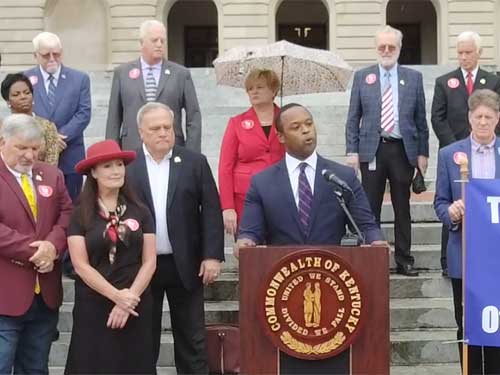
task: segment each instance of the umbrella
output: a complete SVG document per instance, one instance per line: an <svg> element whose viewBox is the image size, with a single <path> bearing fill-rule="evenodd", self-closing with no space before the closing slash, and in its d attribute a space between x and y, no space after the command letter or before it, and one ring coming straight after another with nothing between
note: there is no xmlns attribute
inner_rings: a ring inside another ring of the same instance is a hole
<svg viewBox="0 0 500 375"><path fill-rule="evenodd" d="M230 49L213 61L216 77L218 84L242 88L247 74L254 68L274 70L281 78L281 96L295 95L313 93L345 91L352 74L353 70L337 53L330 51L304 47L283 40L275 43L262 46L253 46L237 47Z"/></svg>

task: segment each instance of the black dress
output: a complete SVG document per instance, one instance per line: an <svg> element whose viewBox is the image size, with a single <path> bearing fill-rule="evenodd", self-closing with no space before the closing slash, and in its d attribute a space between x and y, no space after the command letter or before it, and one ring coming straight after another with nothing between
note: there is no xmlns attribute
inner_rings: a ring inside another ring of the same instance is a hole
<svg viewBox="0 0 500 375"><path fill-rule="evenodd" d="M73 312L73 325L70 346L65 370L65 374L151 374L156 372L152 354L152 299L149 286L143 293L139 304L136 309L140 317L129 316L125 327L121 329L111 329L106 326L109 314L114 306L114 303L87 286L81 279L77 278L75 282L75 302ZM128 227L136 229L130 231L125 242L118 240L116 247L116 254L112 265L109 259L109 243L103 237L107 221L96 213L93 227L86 232L80 224L80 207L75 208L68 231L68 236L75 235L84 236L90 265L96 269L104 278L118 289L130 288L142 264L143 233L155 233L154 223L149 211L129 204L121 219L122 222L130 219Z"/></svg>

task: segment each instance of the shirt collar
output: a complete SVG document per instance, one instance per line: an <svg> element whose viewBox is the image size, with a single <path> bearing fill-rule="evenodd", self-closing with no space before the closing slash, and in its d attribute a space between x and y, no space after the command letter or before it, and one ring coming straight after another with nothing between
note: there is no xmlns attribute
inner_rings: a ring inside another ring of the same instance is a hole
<svg viewBox="0 0 500 375"><path fill-rule="evenodd" d="M21 179L22 174L27 174L31 180L32 178L32 169L31 169L26 173L22 173L15 170L8 166L6 162L5 161L3 154L0 151L0 156L2 160L3 160L6 167L11 174L13 174L16 179Z"/></svg>
<svg viewBox="0 0 500 375"><path fill-rule="evenodd" d="M471 71L472 75L472 78L473 82L474 82L477 76L478 70L479 69L479 65L478 65ZM461 68L460 68L464 78L465 83L467 81L467 77L468 73L465 69Z"/></svg>
<svg viewBox="0 0 500 375"><path fill-rule="evenodd" d="M379 69L379 74L381 78L385 77L385 75L388 71L389 74L390 72L391 78L396 77L397 73L398 64L396 63L393 67L388 70L382 67L380 64L378 65Z"/></svg>
<svg viewBox="0 0 500 375"><path fill-rule="evenodd" d="M148 150L144 143L142 144L143 150L143 151L146 157L158 164L160 164L165 161L170 159L172 157L173 149L170 150L164 157L160 162L156 162L156 161Z"/></svg>
<svg viewBox="0 0 500 375"><path fill-rule="evenodd" d="M301 163L305 163L309 166L315 171L316 171L317 163L317 154L315 150L309 157L304 160L300 160L292 156L288 153L285 154L285 160L286 164L289 174L293 172L297 169L298 169Z"/></svg>
<svg viewBox="0 0 500 375"><path fill-rule="evenodd" d="M152 65L150 65L144 60L142 56L140 57L141 67L142 71L151 67L153 71L154 70L161 70L163 61L160 61L159 63Z"/></svg>
<svg viewBox="0 0 500 375"><path fill-rule="evenodd" d="M482 152L485 150L489 150L493 148L495 144L496 138L497 137L493 137L493 140L489 143L485 145L478 142L473 138L472 134L470 135L471 143L471 147L472 151L481 153Z"/></svg>
<svg viewBox="0 0 500 375"><path fill-rule="evenodd" d="M44 82L48 82L47 81L49 78L50 74L47 72L39 65L39 68L43 78ZM61 66L60 64L56 72L52 74L56 82L60 79L59 78L61 71Z"/></svg>

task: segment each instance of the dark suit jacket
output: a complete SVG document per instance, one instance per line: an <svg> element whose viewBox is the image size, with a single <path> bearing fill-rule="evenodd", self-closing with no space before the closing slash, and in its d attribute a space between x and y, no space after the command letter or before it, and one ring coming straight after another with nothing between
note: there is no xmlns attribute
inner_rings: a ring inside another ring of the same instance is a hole
<svg viewBox="0 0 500 375"><path fill-rule="evenodd" d="M91 107L90 80L88 74L63 66L62 66L56 90L56 97L55 104L52 109L49 105L43 78L38 65L24 73L27 77L36 76L36 83L33 87L34 91L34 105L33 109L36 115L55 123L59 133L67 136L66 142L68 147L60 154L59 161L59 168L66 174L75 174L74 165L85 157L84 136L83 134L91 119Z"/></svg>
<svg viewBox="0 0 500 375"><path fill-rule="evenodd" d="M221 209L216 185L206 158L202 154L196 153L179 146L174 146L172 156L170 160L170 170L167 203L167 214L168 232L176 265L183 283L186 289L193 289L201 284L201 279L198 275L201 261L208 258L224 261L224 232ZM144 153L141 146L137 151L137 159L127 167L127 176L139 198L150 210L154 218L155 213Z"/></svg>
<svg viewBox="0 0 500 375"><path fill-rule="evenodd" d="M20 185L0 157L0 315L18 316L24 314L31 305L33 299L36 273L29 259L37 250L28 246L34 241L41 240L50 241L56 248L60 259L67 246L66 233L72 208L72 204L64 184L64 178L61 172L56 167L40 162L35 164L33 168L33 181L35 186L38 211L37 220L34 220L31 210ZM62 293L60 264L56 260L54 270L49 273L39 274L39 280L44 301L51 308L56 309L62 303ZM40 195L40 189L51 190L50 194Z"/></svg>
<svg viewBox="0 0 500 375"><path fill-rule="evenodd" d="M378 64L357 71L354 76L349 109L346 126L346 153L358 153L360 162L371 162L375 156L380 141L381 127L381 90ZM417 156L429 156L429 133L425 113L425 100L422 77L420 72L407 68L398 65L398 95L399 125L407 157L411 165L416 166ZM377 80L370 85L365 79L371 74L375 74Z"/></svg>
<svg viewBox="0 0 500 375"><path fill-rule="evenodd" d="M372 214L367 198L353 169L323 158L318 155L311 217L310 232L307 238L303 233L299 219L297 207L289 180L285 159L257 174L252 178L251 185L246 197L242 220L240 226L239 238L250 238L258 244L279 245L301 244L316 245L338 245L346 231L347 217L335 197L331 186L321 175L322 169L330 169L340 178L347 182L354 192L354 197L348 198L348 207L360 229L364 234L368 244L375 240L382 240L383 236Z"/></svg>
<svg viewBox="0 0 500 375"><path fill-rule="evenodd" d="M461 192L460 175L459 166L453 161L453 155L457 152L462 152L466 153L469 161L469 168L473 167L471 160L471 142L470 137L442 148L439 152L438 157L436 188L436 192L434 202L434 207L437 215L441 222L450 229L447 250L448 275L453 278L462 278L462 225L453 226L448 213L448 207L455 201L462 198ZM494 147L495 159L495 178L500 180L500 138L497 137ZM471 169L469 171L471 177L472 175Z"/></svg>
<svg viewBox="0 0 500 375"><path fill-rule="evenodd" d="M136 149L142 144L138 132L136 117L138 111L146 102L146 97L140 59L134 61L118 66L114 72L109 104L106 131L106 139L113 139L121 143L122 148L132 150ZM182 66L164 59L157 89L157 96L156 101L161 102L169 106L174 113L174 129L176 137L176 144L184 146L194 151L201 152L201 114L194 85L189 70ZM182 125L182 112L184 108L186 115L186 139L184 135ZM140 73L136 78L131 78L128 73L137 68Z"/></svg>
<svg viewBox="0 0 500 375"><path fill-rule="evenodd" d="M460 68L436 78L432 109L431 122L435 133L439 141L440 148L467 137L470 133L470 127L468 119L468 95L465 82ZM478 68L477 76L474 83L474 89L490 89L500 94L500 77ZM453 88L448 86L449 79L458 79L459 83L459 87Z"/></svg>

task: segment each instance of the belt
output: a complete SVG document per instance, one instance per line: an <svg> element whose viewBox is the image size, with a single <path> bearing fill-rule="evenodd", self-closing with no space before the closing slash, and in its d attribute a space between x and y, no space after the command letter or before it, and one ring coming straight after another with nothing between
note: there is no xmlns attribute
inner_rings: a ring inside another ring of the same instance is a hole
<svg viewBox="0 0 500 375"><path fill-rule="evenodd" d="M381 137L380 139L382 143L395 143L400 142L403 140L399 138L387 137Z"/></svg>

